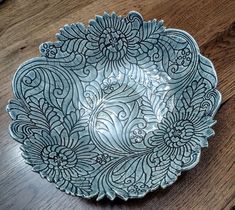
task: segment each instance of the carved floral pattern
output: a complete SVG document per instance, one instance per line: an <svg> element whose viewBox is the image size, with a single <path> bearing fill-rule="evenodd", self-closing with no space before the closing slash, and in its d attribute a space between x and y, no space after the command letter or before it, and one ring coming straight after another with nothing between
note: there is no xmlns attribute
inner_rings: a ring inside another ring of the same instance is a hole
<svg viewBox="0 0 235 210"><path fill-rule="evenodd" d="M48 180L56 183L57 187L67 193L88 198L96 196L98 200L106 196L112 200L117 196L125 199L137 197L142 197L148 192L159 187L164 188L174 182L183 170L187 170L193 167L198 163L202 147L208 147L207 139L214 134L211 126L215 123L213 119L221 100L220 93L216 90L217 80L215 71L211 62L199 53L197 45L191 36L185 32L174 29L166 29L161 21L144 21L139 13L131 12L125 17L118 16L114 13L96 17L87 27L80 23L67 25L57 34L58 42L46 42L40 46L41 57L33 58L20 66L13 80L13 90L15 98L9 102L7 109L13 121L10 126L11 137L22 144L23 156L28 164L32 166L34 171L39 173Z"/></svg>

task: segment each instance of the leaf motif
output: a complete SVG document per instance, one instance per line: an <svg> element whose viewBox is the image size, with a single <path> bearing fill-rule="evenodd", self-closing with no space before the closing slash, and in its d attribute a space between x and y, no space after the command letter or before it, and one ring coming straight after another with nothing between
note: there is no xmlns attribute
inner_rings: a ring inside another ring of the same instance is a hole
<svg viewBox="0 0 235 210"><path fill-rule="evenodd" d="M35 129L37 129L36 127L31 121L28 116L29 111L26 105L20 99L16 100L17 99L14 99L10 100L8 105L7 107L7 111L8 111L10 116L13 120L9 127L10 133L12 137L13 138L17 141L21 143L28 139L29 136L33 135L33 130L32 132L33 128L35 133L36 132Z"/></svg>
<svg viewBox="0 0 235 210"><path fill-rule="evenodd" d="M168 51L172 49L175 50L180 50L185 48L188 44L188 40L187 40L184 38L180 36L176 36L178 35L174 34L174 30L167 29L165 33L162 33L160 37L159 36L159 40L168 50ZM169 51L168 53L170 54Z"/></svg>
<svg viewBox="0 0 235 210"><path fill-rule="evenodd" d="M160 38L159 36L159 40L158 44L161 49L162 47L163 57L163 63L162 65L165 69L166 72L168 69L170 64L169 63L170 61L174 61L176 57L176 51L179 50L183 49L188 45L188 41L184 39L180 36L178 36L174 34L174 30L171 30L167 29L163 34L162 32Z"/></svg>
<svg viewBox="0 0 235 210"><path fill-rule="evenodd" d="M78 110L70 112L69 114L64 117L64 126L69 134L71 135L77 132L79 132L83 131L87 128L88 124L89 115L85 113L85 110L83 109L79 110Z"/></svg>
<svg viewBox="0 0 235 210"><path fill-rule="evenodd" d="M56 182L58 188L70 194L89 198L96 196L98 200L106 196L112 200L117 196L124 199L141 197L160 186L164 188L174 182L183 170L187 170L195 166L199 159L201 148L207 146L207 138L215 133L210 127L214 124L213 117L221 100L220 94L216 89L217 78L212 63L200 54L197 44L190 35L180 30L172 29L165 29L162 21L144 21L140 14L132 12L126 17L118 16L114 13L96 17L87 27L80 23L67 25L57 34L58 42L45 42L40 47L41 57L34 58L20 66L14 78L13 85L16 100L10 101L7 108L13 121L10 126L10 135L22 144L23 156L33 169L52 182Z"/></svg>
<svg viewBox="0 0 235 210"><path fill-rule="evenodd" d="M143 95L145 91L145 87L143 86L138 85L136 82L132 81L133 80L128 81L129 79L127 76L127 81L123 83L120 87L112 92L107 96L108 102L109 103L113 103L115 100L115 102L120 101L120 102L125 101L125 103L128 103L134 101L139 98Z"/></svg>
<svg viewBox="0 0 235 210"><path fill-rule="evenodd" d="M30 109L29 117L35 125L44 129L50 131L54 129L61 124L60 119L60 118L58 115L58 111L55 111L54 108L47 103L44 98L40 98L39 100L36 98L32 96L30 99L29 103Z"/></svg>
<svg viewBox="0 0 235 210"><path fill-rule="evenodd" d="M7 104L7 111L8 111L10 115L13 120L23 120L30 121L27 115L29 114L25 111L28 110L26 106L20 99L16 100L17 99L12 99L9 102L8 106Z"/></svg>
<svg viewBox="0 0 235 210"><path fill-rule="evenodd" d="M132 79L138 83L146 86L148 85L150 80L147 72L145 72L145 70L141 68L131 67L130 71L128 72L128 76Z"/></svg>
<svg viewBox="0 0 235 210"><path fill-rule="evenodd" d="M63 191L64 191L65 189L66 193L78 196L88 196L91 191L91 185L90 180L88 180L84 177L73 177L69 180L67 180L61 179L56 182L57 188L58 188Z"/></svg>
<svg viewBox="0 0 235 210"><path fill-rule="evenodd" d="M147 87L151 87L152 86L157 87L159 84L159 72L155 71L157 70L155 69L150 66L148 67L150 68L144 68L144 65L143 68L135 66L131 66L130 70L127 73L128 77L138 83Z"/></svg>
<svg viewBox="0 0 235 210"><path fill-rule="evenodd" d="M163 188L164 188L170 185L175 182L178 176L180 175L182 166L182 162L178 160L175 158L174 160L168 159L161 161L154 169L152 173L152 184L155 186L160 186Z"/></svg>
<svg viewBox="0 0 235 210"><path fill-rule="evenodd" d="M162 21L152 20L154 21L144 22L143 24L139 31L140 44L142 52L147 52L148 50L153 48L155 43L156 43L159 37L159 34L165 30L164 26L163 25L163 21Z"/></svg>
<svg viewBox="0 0 235 210"><path fill-rule="evenodd" d="M151 172L151 168L146 163L146 156L144 155L138 155L140 156L126 158L117 166L115 168L113 172L113 175L115 182L123 183L130 178L132 178L134 183L141 182L139 181L146 183L149 181Z"/></svg>
<svg viewBox="0 0 235 210"><path fill-rule="evenodd" d="M177 105L180 107L184 106L185 108L190 107L198 108L203 100L204 97L206 93L206 85L203 81L203 78L202 78L198 81L194 80L191 84L191 85L187 87L183 93L182 98L179 100Z"/></svg>
<svg viewBox="0 0 235 210"><path fill-rule="evenodd" d="M117 116L110 114L111 113L105 110L101 112L97 118L97 120L95 126L97 127L96 132L96 136L99 136L98 143L96 139L93 139L100 148L101 150L103 149L107 151L114 156L123 154L128 152L128 148L125 147L124 142L122 142L123 127L120 121L118 119L117 121Z"/></svg>
<svg viewBox="0 0 235 210"><path fill-rule="evenodd" d="M210 88L212 88L216 87L217 83L217 79L213 64L212 63L210 60L202 56L199 57L200 61L198 67L198 71L202 78L203 77L207 82L209 86L210 84Z"/></svg>
<svg viewBox="0 0 235 210"><path fill-rule="evenodd" d="M61 42L61 51L64 52L66 52L65 51L69 53L74 52L83 52L86 44L87 43L86 36L86 29L84 25L80 23L79 24L75 24L65 25L64 28L60 29L60 32L56 34L57 39Z"/></svg>
<svg viewBox="0 0 235 210"><path fill-rule="evenodd" d="M161 121L162 118L168 110L165 103L162 99L162 96L156 93L154 93L154 94L149 91L147 91L147 94L142 97L142 103L140 109L141 107L142 112L148 123L152 123L152 124L156 125L156 123Z"/></svg>

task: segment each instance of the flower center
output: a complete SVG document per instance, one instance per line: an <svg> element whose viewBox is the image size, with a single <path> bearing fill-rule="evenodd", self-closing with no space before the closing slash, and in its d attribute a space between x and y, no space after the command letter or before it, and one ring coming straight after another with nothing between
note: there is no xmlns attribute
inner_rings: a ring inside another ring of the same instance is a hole
<svg viewBox="0 0 235 210"><path fill-rule="evenodd" d="M187 47L186 49L180 50L177 55L176 62L177 60L178 65L188 66L189 65L192 58L192 56L190 51Z"/></svg>
<svg viewBox="0 0 235 210"><path fill-rule="evenodd" d="M118 52L118 50L120 50L122 46L122 42L121 38L116 32L112 32L112 33L107 34L106 39L106 45L107 49L108 49L113 52Z"/></svg>
<svg viewBox="0 0 235 210"><path fill-rule="evenodd" d="M100 49L105 57L106 57L110 60L118 60L125 56L127 49L127 40L123 32L113 28L105 28L101 36L99 41L99 45Z"/></svg>
<svg viewBox="0 0 235 210"><path fill-rule="evenodd" d="M117 49L118 41L119 40L115 37L111 37L110 40L109 40L113 48Z"/></svg>
<svg viewBox="0 0 235 210"><path fill-rule="evenodd" d="M70 149L64 146L58 145L49 145L45 147L44 147L42 151L42 158L45 164L46 163L51 168L69 168L75 165L74 160L76 160L76 154Z"/></svg>
<svg viewBox="0 0 235 210"><path fill-rule="evenodd" d="M117 79L113 77L109 77L111 78L107 78L102 81L101 87L105 93L109 93L118 88L119 86Z"/></svg>
<svg viewBox="0 0 235 210"><path fill-rule="evenodd" d="M48 158L49 162L54 165L58 166L62 166L67 164L67 157L65 155L58 153L54 152L50 152L52 153L49 153Z"/></svg>
<svg viewBox="0 0 235 210"><path fill-rule="evenodd" d="M182 130L174 130L173 132L173 136L176 137L180 138L182 132L180 131Z"/></svg>
<svg viewBox="0 0 235 210"><path fill-rule="evenodd" d="M145 132L144 130L140 129L137 129L133 130L130 134L130 138L131 142L135 144L135 143L139 143L143 141L144 138L146 133Z"/></svg>
<svg viewBox="0 0 235 210"><path fill-rule="evenodd" d="M193 136L194 130L193 124L190 121L186 120L182 120L174 123L172 126L168 127L167 131L164 136L165 143L169 146L172 147L178 147L182 146L188 142L191 138Z"/></svg>

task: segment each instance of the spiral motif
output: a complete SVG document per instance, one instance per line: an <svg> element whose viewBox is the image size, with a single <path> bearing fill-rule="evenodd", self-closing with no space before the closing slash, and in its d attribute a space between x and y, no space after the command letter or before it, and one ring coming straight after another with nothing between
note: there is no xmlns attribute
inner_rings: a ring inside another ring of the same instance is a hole
<svg viewBox="0 0 235 210"><path fill-rule="evenodd" d="M146 193L160 187L164 188L175 182L181 171L191 169L199 162L201 148L209 146L207 139L215 133L210 127L215 123L213 118L221 100L220 94L216 89L217 80L213 66L209 60L201 55L195 42L189 34L177 29L166 29L161 20L144 21L140 14L135 12L131 12L125 17L106 13L90 21L87 27L80 23L67 25L57 34L58 42L47 42L40 45L40 51L41 57L34 58L21 65L15 75L13 82L13 90L15 98L9 102L7 109L13 121L10 126L10 133L13 138L22 144L23 156L33 169L49 181L56 183L57 187L67 193L88 198L96 196L98 200L106 196L112 200L117 196L123 199L143 197Z"/></svg>

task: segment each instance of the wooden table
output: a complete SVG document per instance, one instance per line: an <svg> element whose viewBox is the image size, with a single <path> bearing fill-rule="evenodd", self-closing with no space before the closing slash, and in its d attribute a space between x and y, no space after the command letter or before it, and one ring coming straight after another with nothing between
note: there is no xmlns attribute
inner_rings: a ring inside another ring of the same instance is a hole
<svg viewBox="0 0 235 210"><path fill-rule="evenodd" d="M59 0L42 1L30 0L5 0L0 6L0 179L0 209L134 209L206 209L210 210L231 209L235 204L235 172L234 168L235 152L235 0L229 0L138 0L117 0L113 1L91 0ZM214 128L217 135L210 140L208 149L203 149L200 163L193 169L183 174L174 185L164 190L159 190L148 194L145 198L126 202L117 199L111 203L108 199L98 202L91 200L86 200L66 195L58 190L51 184L41 179L39 175L31 172L31 167L25 164L21 155L19 144L12 140L8 133L8 125L10 121L5 109L8 99L12 97L11 88L11 79L18 65L24 61L39 54L38 47L40 43L50 40L55 40L54 35L63 24L81 21L86 23L97 14L102 14L104 10L110 12L115 11L121 15L125 15L131 10L137 10L144 16L145 20L156 18L165 20L166 27L178 28L188 31L197 41L203 54L210 58L213 62L217 71L219 80L219 88L223 97L223 103L216 117L218 121Z"/></svg>

